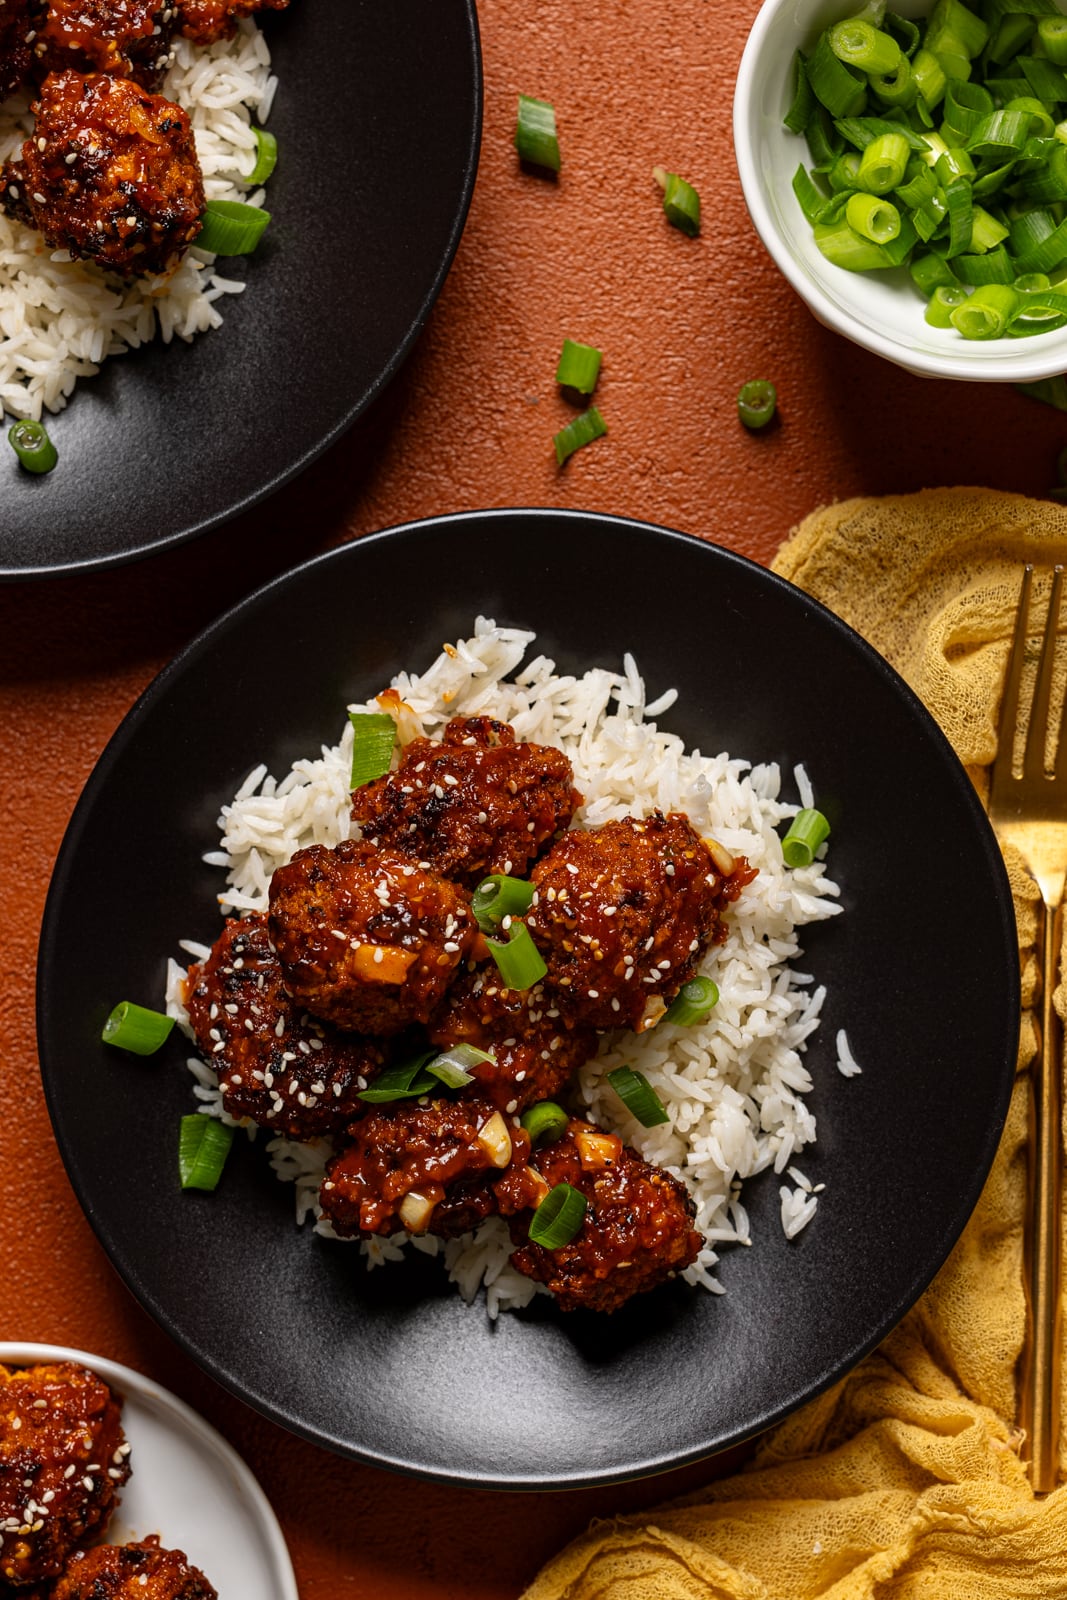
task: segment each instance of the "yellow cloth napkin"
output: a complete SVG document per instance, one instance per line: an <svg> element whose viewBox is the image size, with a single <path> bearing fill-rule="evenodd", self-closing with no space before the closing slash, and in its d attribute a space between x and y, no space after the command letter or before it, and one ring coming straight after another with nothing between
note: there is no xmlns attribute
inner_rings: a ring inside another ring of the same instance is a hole
<svg viewBox="0 0 1067 1600"><path fill-rule="evenodd" d="M1026 1084L1019 1078L995 1165L967 1231L932 1286L897 1330L841 1383L759 1440L747 1470L655 1511L595 1525L542 1570L523 1600L941 1600L1050 1600L1067 1595L1067 1487L1035 1501L1016 1449L1015 1368L1023 1337L1022 1224L1025 1190ZM924 699L981 790L995 750L997 712L1022 566L1067 563L1067 511L1054 504L977 489L953 489L874 500L851 500L816 512L796 529L775 560L774 569L821 600L870 640ZM1008 861L1018 924L1024 1008L1033 998L1036 890L1015 859ZM1033 1054L1032 1022L1023 1011L1018 1066L1022 1073Z"/></svg>

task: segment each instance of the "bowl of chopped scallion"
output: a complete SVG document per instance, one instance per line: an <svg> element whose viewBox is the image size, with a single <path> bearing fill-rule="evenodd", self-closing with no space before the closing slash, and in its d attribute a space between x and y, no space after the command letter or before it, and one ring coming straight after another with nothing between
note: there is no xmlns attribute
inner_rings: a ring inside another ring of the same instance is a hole
<svg viewBox="0 0 1067 1600"><path fill-rule="evenodd" d="M754 226L780 269L820 322L918 374L983 381L1034 381L1067 372L1067 15L1051 0L768 0L756 17L739 69L734 106L735 149L742 186Z"/></svg>

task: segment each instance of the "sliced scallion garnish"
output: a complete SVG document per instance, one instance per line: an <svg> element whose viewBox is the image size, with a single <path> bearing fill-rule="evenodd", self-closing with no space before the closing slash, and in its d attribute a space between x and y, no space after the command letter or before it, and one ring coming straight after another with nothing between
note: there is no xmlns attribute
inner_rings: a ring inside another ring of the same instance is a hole
<svg viewBox="0 0 1067 1600"><path fill-rule="evenodd" d="M474 891L472 897L471 908L479 927L483 933L492 934L497 932L503 919L508 916L522 917L529 909L536 891L531 883L503 874L494 874L482 880Z"/></svg>
<svg viewBox="0 0 1067 1600"><path fill-rule="evenodd" d="M570 1118L565 1110L554 1101L542 1101L531 1106L522 1114L521 1125L528 1132L533 1146L555 1143L566 1130Z"/></svg>
<svg viewBox="0 0 1067 1600"><path fill-rule="evenodd" d="M265 210L239 201L210 200L204 209L201 232L194 241L197 247L215 254L229 257L250 254L255 250L271 219L271 214Z"/></svg>
<svg viewBox="0 0 1067 1600"><path fill-rule="evenodd" d="M233 1128L205 1114L184 1115L181 1119L179 1141L179 1175L182 1189L196 1189L212 1192L217 1186L233 1141Z"/></svg>
<svg viewBox="0 0 1067 1600"><path fill-rule="evenodd" d="M169 1036L174 1026L174 1018L127 1001L117 1005L106 1019L101 1035L103 1042L138 1055L154 1054Z"/></svg>
<svg viewBox="0 0 1067 1600"><path fill-rule="evenodd" d="M354 790L385 775L389 771L397 733L395 720L387 713L369 713L349 712L349 719L353 729L352 766L350 787Z"/></svg>
<svg viewBox="0 0 1067 1600"><path fill-rule="evenodd" d="M562 466L573 453L596 439L607 434L607 427L599 411L594 405L576 417L561 430L554 435L554 445L557 465Z"/></svg>
<svg viewBox="0 0 1067 1600"><path fill-rule="evenodd" d="M57 465L58 453L43 424L33 419L24 419L15 422L8 431L8 440L14 450L23 469L35 475L47 474Z"/></svg>
<svg viewBox="0 0 1067 1600"><path fill-rule="evenodd" d="M706 1021L719 999L719 991L714 981L704 975L699 975L686 982L668 1008L664 1020L672 1025L689 1027L700 1025Z"/></svg>
<svg viewBox="0 0 1067 1600"><path fill-rule="evenodd" d="M430 1076L425 1069L435 1058L438 1052L432 1051L422 1052L407 1061L388 1068L375 1079L373 1086L359 1093L358 1099L370 1104L383 1104L407 1098L416 1098L439 1088L440 1079Z"/></svg>
<svg viewBox="0 0 1067 1600"><path fill-rule="evenodd" d="M591 394L596 386L602 359L602 352L595 347L564 339L555 379L559 385L582 394Z"/></svg>
<svg viewBox="0 0 1067 1600"><path fill-rule="evenodd" d="M669 1116L664 1106L644 1075L626 1066L622 1066L607 1074L607 1079L629 1112L645 1127L652 1127L669 1122Z"/></svg>
<svg viewBox="0 0 1067 1600"><path fill-rule="evenodd" d="M738 416L743 425L750 430L758 430L766 426L775 416L777 407L777 395L776 386L768 380L752 380L744 384L740 389L737 400Z"/></svg>
<svg viewBox="0 0 1067 1600"><path fill-rule="evenodd" d="M461 1088L474 1081L474 1075L470 1069L478 1064L487 1063L496 1066L495 1056L468 1043L461 1043L435 1055L425 1070L448 1088Z"/></svg>
<svg viewBox="0 0 1067 1600"><path fill-rule="evenodd" d="M268 130L253 126L252 131L256 141L256 158L253 167L243 182L251 186L261 186L272 174L277 163L278 147L276 136Z"/></svg>
<svg viewBox="0 0 1067 1600"><path fill-rule="evenodd" d="M552 1189L535 1212L529 1227L529 1240L548 1250L558 1249L570 1242L581 1229L587 1207L587 1197L567 1183L559 1183Z"/></svg>
<svg viewBox="0 0 1067 1600"><path fill-rule="evenodd" d="M520 94L518 98L517 122L514 143L521 160L535 166L559 173L561 160L554 106L549 102Z"/></svg>
<svg viewBox="0 0 1067 1600"><path fill-rule="evenodd" d="M821 812L813 808L804 808L794 817L782 842L783 859L790 868L806 867L811 864L818 849L830 834L830 824Z"/></svg>
<svg viewBox="0 0 1067 1600"><path fill-rule="evenodd" d="M508 930L508 943L504 944L494 938L487 941L491 953L506 987L519 991L525 991L540 981L546 974L547 968L525 924L516 918L511 920Z"/></svg>
<svg viewBox="0 0 1067 1600"><path fill-rule="evenodd" d="M701 209L699 196L694 188L685 180L661 167L657 166L651 175L663 191L663 210L671 224L690 237L695 237L699 234Z"/></svg>

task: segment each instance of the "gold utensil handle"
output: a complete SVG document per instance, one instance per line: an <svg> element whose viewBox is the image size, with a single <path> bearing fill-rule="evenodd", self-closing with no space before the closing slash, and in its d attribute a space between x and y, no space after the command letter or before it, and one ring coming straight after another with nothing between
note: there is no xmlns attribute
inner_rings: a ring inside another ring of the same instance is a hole
<svg viewBox="0 0 1067 1600"><path fill-rule="evenodd" d="M1058 1460L1062 1313L1060 1304L1062 1085L1062 1027L1052 1001L1057 982L1062 933L1062 907L1044 906L1041 933L1042 990L1039 1052L1032 1066L1028 1202L1030 1213L1026 1269L1029 1320L1028 1359L1022 1376L1021 1423L1027 1434L1026 1446L1032 1489L1041 1494L1056 1487Z"/></svg>

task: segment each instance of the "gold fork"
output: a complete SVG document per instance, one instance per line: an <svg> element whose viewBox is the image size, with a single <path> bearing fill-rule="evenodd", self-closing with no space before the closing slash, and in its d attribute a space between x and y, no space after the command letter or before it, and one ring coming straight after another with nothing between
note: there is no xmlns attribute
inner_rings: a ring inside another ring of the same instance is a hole
<svg viewBox="0 0 1067 1600"><path fill-rule="evenodd" d="M1055 649L1064 572L1058 565L1054 572L1027 725L1021 772L1016 776L1014 752L1028 633L1033 566L1025 567L1000 712L997 746L987 810L1000 842L1015 845L1040 890L1043 905L1037 947L1042 977L1038 1050L1032 1065L1026 1241L1027 1327L1020 1378L1020 1427L1025 1431L1031 1484L1036 1493L1055 1488L1058 1461L1061 1319L1060 1294L1062 1031L1051 999L1057 983L1067 855L1067 699L1049 771L1046 766Z"/></svg>

